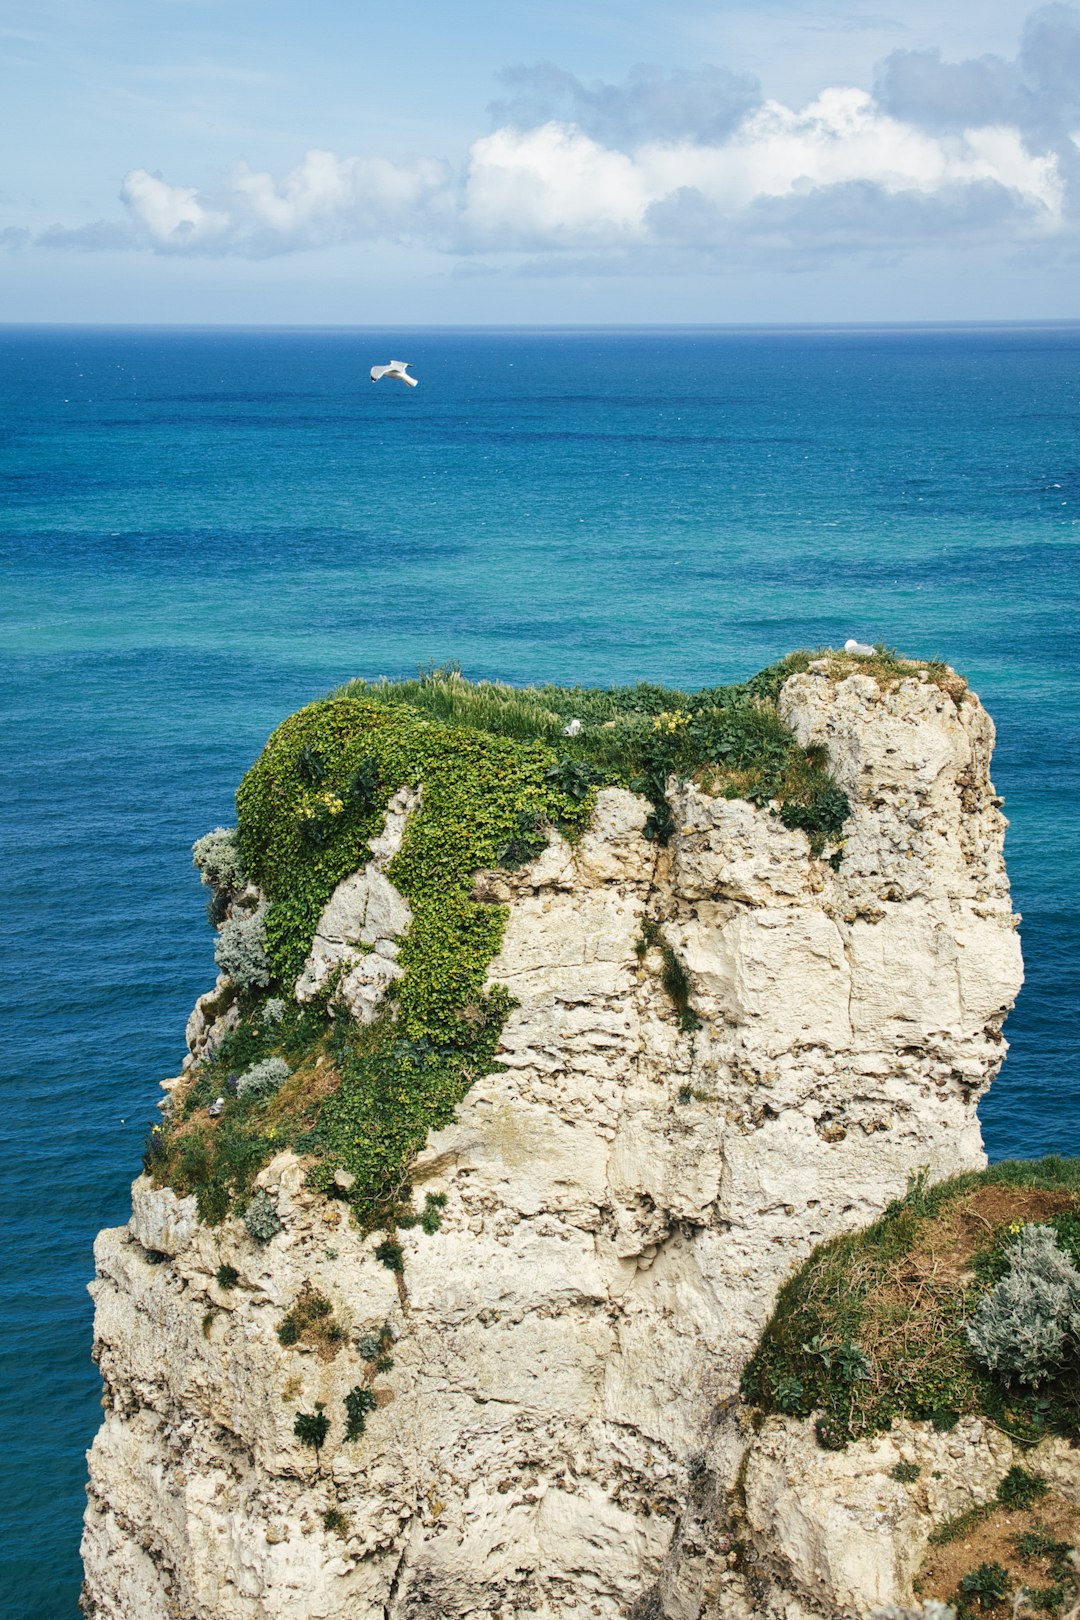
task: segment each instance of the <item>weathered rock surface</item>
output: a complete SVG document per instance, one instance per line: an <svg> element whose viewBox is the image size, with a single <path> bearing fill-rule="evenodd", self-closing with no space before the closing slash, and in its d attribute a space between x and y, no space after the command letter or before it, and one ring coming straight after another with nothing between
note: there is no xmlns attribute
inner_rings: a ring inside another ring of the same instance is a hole
<svg viewBox="0 0 1080 1620"><path fill-rule="evenodd" d="M477 896L510 904L509 921L489 978L513 991L497 1072L476 1083L450 1126L430 1138L414 1174L418 1191L448 1195L440 1233L403 1232L407 1261L401 1290L365 1240L304 1188L301 1165L283 1154L261 1174L284 1228L263 1248L235 1220L210 1231L180 1201L137 1181L130 1227L102 1233L97 1243L96 1340L108 1410L93 1449L85 1544L87 1611L105 1619L265 1620L618 1615L749 1618L764 1602L725 1562L716 1504L740 1467L745 1440L722 1414L784 1277L824 1237L868 1223L922 1166L935 1178L983 1163L975 1105L1005 1054L1001 1026L1022 977L1002 853L1004 822L987 773L994 730L981 706L914 677L883 693L867 676L790 679L781 710L802 741L823 743L854 807L839 871L769 812L682 786L670 795L678 831L665 851L640 837L648 804L623 790L603 790L591 829L574 849L557 837L524 872L478 874ZM913 1534L910 1501L889 1489L872 1509L831 1459L777 1439L747 1474L747 1515L769 1565L777 1617L867 1609L906 1578L893 1542ZM334 895L305 973L364 944L392 943L407 924L376 861ZM275 1329L305 1281L325 1292L349 1328L349 1342L331 1362L278 1344ZM342 1400L362 1372L354 1341L390 1324L394 1361L361 1441L344 1443ZM663 985L659 941L639 955L648 919L689 968L698 1029L684 1028ZM293 1435L294 1414L323 1400L332 1430L318 1460ZM867 1523L878 1526L872 1591L855 1592ZM240 1271L240 1286L224 1293L214 1279L222 1260ZM348 1521L338 1532L324 1527L330 1509Z"/></svg>
<svg viewBox="0 0 1080 1620"><path fill-rule="evenodd" d="M404 787L393 796L387 811L383 831L370 845L371 858L364 868L345 878L335 890L319 919L311 951L293 990L298 1001L311 1000L336 973L341 973L338 994L354 1017L363 1023L372 1023L379 1014L389 985L403 974L397 960L401 938L412 924L411 908L385 874L386 865L401 846L407 821L420 802L420 792Z"/></svg>
<svg viewBox="0 0 1080 1620"><path fill-rule="evenodd" d="M890 1432L831 1452L817 1445L812 1422L772 1416L756 1436L743 1427L742 1414L734 1411L721 1418L702 1469L713 1482L739 1474L741 1490L725 1502L715 1493L686 1514L656 1591L654 1612L667 1617L709 1616L711 1620L742 1620L749 1614L765 1620L819 1620L820 1616L864 1617L890 1605L914 1606L913 1582L929 1550L931 1532L947 1520L995 1500L996 1489L1014 1463L1042 1475L1066 1500L1080 1505L1080 1461L1066 1440L1046 1439L1037 1447L1020 1449L988 1421L964 1417L953 1430L941 1433L928 1424L899 1421ZM739 1570L728 1568L724 1550L738 1539ZM899 1463L914 1468L915 1478L897 1479L893 1472ZM729 1533L715 1533L721 1517Z"/></svg>

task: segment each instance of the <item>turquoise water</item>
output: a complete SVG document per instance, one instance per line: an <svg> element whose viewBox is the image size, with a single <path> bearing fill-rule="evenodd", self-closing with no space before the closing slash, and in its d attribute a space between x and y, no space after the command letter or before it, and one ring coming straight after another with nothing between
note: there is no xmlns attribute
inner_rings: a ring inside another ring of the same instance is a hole
<svg viewBox="0 0 1080 1620"><path fill-rule="evenodd" d="M1079 930L1077 549L1080 536L1080 327L936 330L396 333L0 329L0 542L4 753L0 832L5 853L2 1018L0 1365L0 1583L6 1617L73 1620L86 1446L99 1416L86 1289L96 1228L121 1221L160 1078L179 1067L187 1010L212 977L211 939L188 846L207 826L232 819L232 790L274 722L353 674L411 674L420 663L458 659L470 675L608 683L647 678L691 687L744 677L794 646L882 638L912 654L945 656L968 675L999 724L995 779L1011 821L1007 847L1029 978L1008 1029L1013 1051L982 1112L991 1155L1080 1152L1074 982ZM410 356L422 386L370 385L366 367L393 354Z"/></svg>

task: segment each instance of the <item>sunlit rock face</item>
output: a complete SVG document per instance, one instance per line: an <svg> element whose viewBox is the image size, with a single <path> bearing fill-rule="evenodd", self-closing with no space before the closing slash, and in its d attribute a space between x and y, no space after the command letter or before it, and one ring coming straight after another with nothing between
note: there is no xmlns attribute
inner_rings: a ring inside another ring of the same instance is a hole
<svg viewBox="0 0 1080 1620"><path fill-rule="evenodd" d="M975 1105L1005 1055L1000 1027L1021 983L1020 953L1002 856L1004 822L988 773L994 728L979 703L914 676L884 690L860 673L838 682L815 670L787 681L780 711L802 743L822 743L853 808L838 870L767 809L671 783L676 832L666 850L641 837L649 804L620 788L601 791L590 831L573 847L557 836L527 869L476 875L476 897L509 905L508 924L489 978L513 992L496 1072L476 1081L450 1126L430 1138L413 1172L416 1194L446 1193L441 1230L401 1232L406 1268L400 1281L373 1257L381 1233L364 1238L306 1185L302 1163L283 1153L260 1174L283 1228L263 1246L236 1219L210 1230L190 1203L136 1181L132 1223L97 1239L96 1350L105 1384L105 1416L93 1449L84 1547L86 1612L106 1620L405 1620L411 1617L653 1615L748 1617L761 1611L745 1582L728 1578L693 1505L708 1447L714 1490L741 1465L739 1445L716 1446L717 1425L784 1278L822 1238L868 1223L924 1167L936 1178L983 1163ZM359 947L355 1015L365 1017L371 961L393 966L407 920L375 861L330 903L307 970L314 982L339 947ZM332 1358L279 1344L277 1326L305 1283L325 1293L348 1332ZM357 1341L388 1326L394 1345L362 1438L343 1439L342 1402L361 1374ZM753 1512L780 1527L799 1518L762 1463ZM318 1455L293 1435L294 1415L322 1403L335 1420ZM689 1017L665 987L665 946L689 972ZM223 1261L241 1274L229 1291L214 1280Z"/></svg>

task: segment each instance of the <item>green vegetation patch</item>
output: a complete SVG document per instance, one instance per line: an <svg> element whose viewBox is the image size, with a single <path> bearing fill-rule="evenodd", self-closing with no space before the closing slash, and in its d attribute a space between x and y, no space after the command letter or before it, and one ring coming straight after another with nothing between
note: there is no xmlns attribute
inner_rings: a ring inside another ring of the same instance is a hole
<svg viewBox="0 0 1080 1620"><path fill-rule="evenodd" d="M335 1317L331 1301L308 1283L304 1283L295 1301L278 1326L277 1335L280 1344L286 1348L302 1344L314 1349L324 1361L332 1359L346 1340L345 1328Z"/></svg>
<svg viewBox="0 0 1080 1620"><path fill-rule="evenodd" d="M541 851L552 826L574 839L588 824L599 785L628 785L652 801L644 836L664 844L676 828L665 790L672 775L774 809L787 826L803 828L814 852L838 858L848 802L828 773L823 750L802 749L780 721L775 697L791 661L746 683L691 693L646 684L610 690L546 687L522 689L464 680L456 670L430 670L413 682L354 683L298 712L277 728L238 789L238 830L218 829L196 847L200 872L228 900L244 881L258 884L269 903L253 917L225 928L248 928L253 965L235 991L239 1023L193 1071L168 1126L151 1133L145 1164L156 1180L197 1196L200 1217L211 1223L242 1213L256 1242L271 1242L277 1228L273 1208L252 1192L260 1168L286 1146L310 1157L310 1184L332 1197L345 1196L363 1227L409 1224L408 1166L430 1131L446 1124L474 1079L491 1068L511 998L505 988L484 989L488 969L500 946L506 911L471 897L477 870L524 865ZM359 1027L335 1005L333 989L301 1009L290 998L321 913L342 878L365 866L393 795L406 786L422 793L386 874L411 906L413 921L399 948L403 976L390 987L386 1014L373 1026ZM663 978L685 1028L696 1025L685 969L669 950ZM354 1178L343 1193L334 1180L342 1169ZM416 1218L436 1231L437 1210Z"/></svg>
<svg viewBox="0 0 1080 1620"><path fill-rule="evenodd" d="M949 1429L963 1414L982 1413L1019 1442L1032 1443L1048 1431L1080 1438L1080 1356L1077 1344L1034 1385L993 1373L977 1359L967 1330L979 1303L1008 1264L1008 1250L1031 1225L1048 1226L1070 1239L1080 1207L1080 1159L1006 1162L927 1189L920 1180L869 1229L825 1243L782 1289L774 1313L742 1378L743 1394L762 1410L815 1415L820 1442L831 1447L889 1428L901 1416ZM1007 1488L1027 1488L1020 1477Z"/></svg>

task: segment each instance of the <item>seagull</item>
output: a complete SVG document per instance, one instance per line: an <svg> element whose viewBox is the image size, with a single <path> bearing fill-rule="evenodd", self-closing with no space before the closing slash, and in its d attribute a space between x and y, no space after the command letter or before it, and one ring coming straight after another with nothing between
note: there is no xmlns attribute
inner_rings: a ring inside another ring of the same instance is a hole
<svg viewBox="0 0 1080 1620"><path fill-rule="evenodd" d="M867 657L872 656L875 652L875 647L864 643L861 643L854 639L848 639L844 645L844 651L851 655L861 657Z"/></svg>
<svg viewBox="0 0 1080 1620"><path fill-rule="evenodd" d="M371 382L376 382L385 377L390 377L404 382L412 388L418 385L418 379L409 375L407 369L410 363L392 360L385 366L373 366L370 372Z"/></svg>
<svg viewBox="0 0 1080 1620"><path fill-rule="evenodd" d="M563 735L569 737L575 737L582 731L582 724L581 720L577 718L573 718L563 729Z"/></svg>

